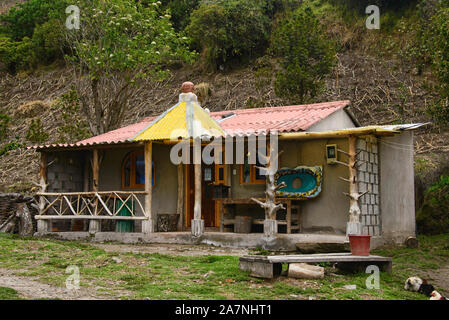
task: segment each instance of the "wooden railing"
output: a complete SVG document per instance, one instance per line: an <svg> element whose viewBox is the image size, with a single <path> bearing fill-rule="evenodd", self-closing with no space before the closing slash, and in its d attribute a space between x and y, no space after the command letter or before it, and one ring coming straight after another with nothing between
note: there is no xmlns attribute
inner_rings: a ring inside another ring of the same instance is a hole
<svg viewBox="0 0 449 320"><path fill-rule="evenodd" d="M39 208L39 215L35 216L36 219L103 219L126 220L145 220L150 219L144 215L147 213L137 195L145 195L147 192L106 191L108 192L85 192L63 193L37 193L40 199ZM127 210L131 216L118 215L123 210ZM143 215L139 216L136 215L136 208L140 209Z"/></svg>

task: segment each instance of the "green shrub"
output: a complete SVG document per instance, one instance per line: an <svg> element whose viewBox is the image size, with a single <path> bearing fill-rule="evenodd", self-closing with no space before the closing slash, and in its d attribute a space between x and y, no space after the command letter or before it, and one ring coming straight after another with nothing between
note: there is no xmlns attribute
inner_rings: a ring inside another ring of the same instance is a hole
<svg viewBox="0 0 449 320"><path fill-rule="evenodd" d="M317 18L309 7L300 7L281 21L273 31L271 47L271 52L278 58L282 70L277 74L275 84L275 91L278 96L287 98L294 102L304 102L309 98L316 96L323 84L322 78L330 72L335 62L335 49L333 43L325 38L324 29Z"/></svg>
<svg viewBox="0 0 449 320"><path fill-rule="evenodd" d="M171 19L174 29L178 31L184 30L186 26L190 23L190 16L193 10L197 9L200 3L200 0L163 0L162 3L164 8L170 10L171 15Z"/></svg>
<svg viewBox="0 0 449 320"><path fill-rule="evenodd" d="M61 18L65 16L65 10L69 3L65 0L28 0L10 9L8 13L0 16L0 21L6 26L2 29L15 41L20 41L25 37L31 38L33 35L35 27L44 23L53 18Z"/></svg>
<svg viewBox="0 0 449 320"><path fill-rule="evenodd" d="M423 204L417 213L417 224L418 232L424 234L440 234L449 232L449 175L442 175L439 181L434 184L426 190Z"/></svg>
<svg viewBox="0 0 449 320"><path fill-rule="evenodd" d="M64 35L63 31L66 14L65 9L68 5L68 1L64 0L30 0L11 8L9 12L0 16L0 23L2 26L0 30L0 59L7 67L9 71L13 73L19 70L27 70L37 64L45 64L53 62L54 60L63 56L62 51L63 47Z"/></svg>
<svg viewBox="0 0 449 320"><path fill-rule="evenodd" d="M32 120L26 134L26 139L31 142L36 143L42 143L46 141L49 137L48 133L44 131L43 125L39 117L36 119L32 119Z"/></svg>
<svg viewBox="0 0 449 320"><path fill-rule="evenodd" d="M57 59L63 57L64 41L64 29L65 27L63 23L60 19L53 19L48 21L41 25L36 26L32 39L32 48L34 56L34 60L39 59L36 62L47 64L52 62Z"/></svg>
<svg viewBox="0 0 449 320"><path fill-rule="evenodd" d="M0 147L0 156L4 155L5 154L9 151L15 150L23 146L19 143L15 141L12 142L6 143L6 144Z"/></svg>
<svg viewBox="0 0 449 320"><path fill-rule="evenodd" d="M203 63L210 69L215 69L220 66L235 60L239 62L258 56L264 51L268 43L271 23L269 18L265 15L264 8L264 1L228 0L217 0L212 3L206 2L202 3L199 8L192 13L190 23L186 29L187 34L192 38L192 43L195 48L200 51L203 59Z"/></svg>
<svg viewBox="0 0 449 320"><path fill-rule="evenodd" d="M440 83L440 89L442 97L447 98L449 97L449 8L442 8L438 14L434 17L433 23L435 35L434 43L435 49L433 57L436 73Z"/></svg>
<svg viewBox="0 0 449 320"><path fill-rule="evenodd" d="M62 95L55 107L61 110L61 116L63 123L58 129L58 134L59 134L57 142L60 143L73 143L90 137L91 135L89 130L88 125L80 116L79 112L80 104L79 98L77 95L76 91L73 87L68 93Z"/></svg>
<svg viewBox="0 0 449 320"><path fill-rule="evenodd" d="M32 58L32 43L30 38L26 37L23 38L22 41L13 41L10 37L0 35L0 59L5 65L9 71L14 73L16 70L23 69L27 69L31 67L33 59Z"/></svg>
<svg viewBox="0 0 449 320"><path fill-rule="evenodd" d="M0 141L4 140L7 137L8 133L8 126L10 121L10 117L8 115L0 113Z"/></svg>

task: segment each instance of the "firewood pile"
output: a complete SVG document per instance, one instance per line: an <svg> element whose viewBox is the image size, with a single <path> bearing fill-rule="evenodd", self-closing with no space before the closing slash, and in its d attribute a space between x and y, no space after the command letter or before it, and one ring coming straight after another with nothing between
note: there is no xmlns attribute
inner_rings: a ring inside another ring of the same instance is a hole
<svg viewBox="0 0 449 320"><path fill-rule="evenodd" d="M37 229L37 224L34 218L34 216L38 214L36 207L32 205L34 202L34 198L29 196L25 196L21 194L12 193L4 194L0 193L0 232L13 233L17 233L22 236L32 236Z"/></svg>

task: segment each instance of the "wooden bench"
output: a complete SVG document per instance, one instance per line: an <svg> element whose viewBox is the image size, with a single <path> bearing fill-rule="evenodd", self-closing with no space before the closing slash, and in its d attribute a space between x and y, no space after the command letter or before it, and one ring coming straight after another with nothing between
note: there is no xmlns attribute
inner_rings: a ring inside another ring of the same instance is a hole
<svg viewBox="0 0 449 320"><path fill-rule="evenodd" d="M369 265L377 265L383 271L391 274L392 270L392 258L372 255L368 256L355 256L350 253L331 253L329 254L314 254L292 255L266 256L244 256L239 258L239 268L243 271L250 272L251 276L262 278L267 278L271 279L280 275L282 271L282 264L299 263L313 263L328 262L337 263L337 268L348 269L354 269L354 267L365 267Z"/></svg>

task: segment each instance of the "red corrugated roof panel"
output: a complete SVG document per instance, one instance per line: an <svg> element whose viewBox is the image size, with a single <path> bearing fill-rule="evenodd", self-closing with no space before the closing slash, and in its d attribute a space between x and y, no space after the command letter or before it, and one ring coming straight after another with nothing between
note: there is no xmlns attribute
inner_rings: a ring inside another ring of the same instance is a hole
<svg viewBox="0 0 449 320"><path fill-rule="evenodd" d="M338 101L315 104L260 108L231 110L216 112L211 112L211 115L230 136L238 135L267 133L274 130L281 132L297 132L306 130L316 123L348 105L351 101ZM85 146L99 144L121 143L126 142L147 126L155 117L148 117L141 122L118 129L81 141L71 145L52 145L52 147L57 146ZM36 148L43 148L51 146L41 146Z"/></svg>

